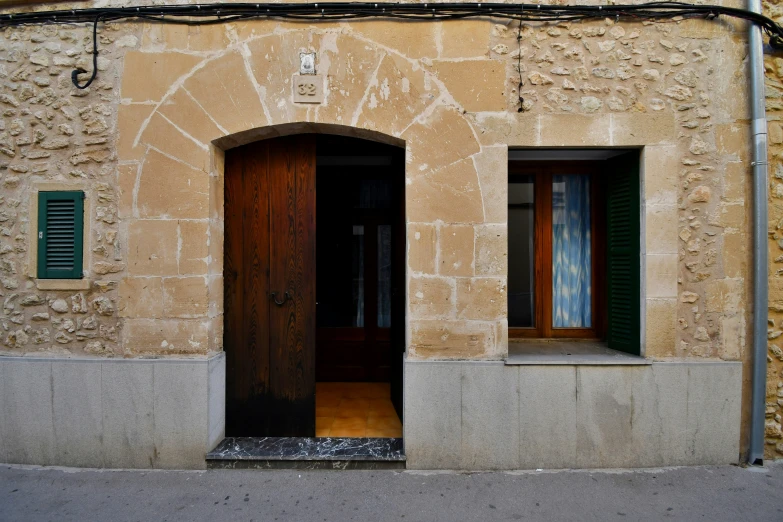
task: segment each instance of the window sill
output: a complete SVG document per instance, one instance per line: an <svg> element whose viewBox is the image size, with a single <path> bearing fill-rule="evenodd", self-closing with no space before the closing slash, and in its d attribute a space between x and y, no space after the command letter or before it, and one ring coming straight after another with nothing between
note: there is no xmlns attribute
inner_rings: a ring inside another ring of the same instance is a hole
<svg viewBox="0 0 783 522"><path fill-rule="evenodd" d="M35 279L36 287L40 290L88 290L90 287L90 280L86 278L81 279Z"/></svg>
<svg viewBox="0 0 783 522"><path fill-rule="evenodd" d="M611 349L607 347L605 342L591 341L551 340L532 339L528 340L513 340L508 343L508 356L505 361L505 365L624 365L629 366L648 365L652 364L652 360Z"/></svg>

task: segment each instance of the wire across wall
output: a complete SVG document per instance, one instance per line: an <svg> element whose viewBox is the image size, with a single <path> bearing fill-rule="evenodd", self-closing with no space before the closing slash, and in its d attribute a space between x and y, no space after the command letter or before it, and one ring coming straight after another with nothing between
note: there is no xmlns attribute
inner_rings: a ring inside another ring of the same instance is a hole
<svg viewBox="0 0 783 522"><path fill-rule="evenodd" d="M783 27L764 15L743 9L713 5L697 5L679 2L654 2L631 5L555 5L506 3L401 3L318 2L302 4L278 3L220 3L79 9L69 10L46 10L0 14L0 28L36 24L93 24L93 70L87 83L79 83L78 75L88 72L81 68L72 72L72 80L75 86L81 89L87 88L96 77L98 51L97 32L99 24L127 20L190 25L206 25L258 19L306 21L345 21L369 19L387 19L413 22L459 20L475 18L489 18L511 20L521 22L575 22L605 18L629 21L677 21L694 18L716 20L722 17L744 20L759 26L768 37L770 46L776 49L783 49Z"/></svg>

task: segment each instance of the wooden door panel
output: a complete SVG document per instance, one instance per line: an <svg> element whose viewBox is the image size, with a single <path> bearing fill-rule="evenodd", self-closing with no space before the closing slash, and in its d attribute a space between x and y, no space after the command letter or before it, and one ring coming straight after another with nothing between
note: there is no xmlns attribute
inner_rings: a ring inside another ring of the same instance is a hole
<svg viewBox="0 0 783 522"><path fill-rule="evenodd" d="M293 285L295 268L294 264L295 234L294 220L295 208L295 194L294 159L285 143L275 140L274 150L270 156L269 164L270 176L269 198L270 202L270 299L271 307L269 319L270 329L270 376L272 397L281 404L270 404L273 415L285 417L285 402L294 400L293 387L290 383L290 374L288 350L293 345L296 325L295 307L286 295L294 291ZM273 300L284 303L277 305Z"/></svg>
<svg viewBox="0 0 783 522"><path fill-rule="evenodd" d="M391 359L389 335L389 328L378 328L379 334L372 345L368 345L364 337L364 328L321 328L317 330L316 377L316 382L388 382L390 378L390 372L389 368ZM373 351L373 365L368 367L365 363L367 350Z"/></svg>
<svg viewBox="0 0 783 522"><path fill-rule="evenodd" d="M273 435L300 436L315 436L314 326L311 322L315 315L314 285L315 255L314 247L311 243L315 238L314 226L308 225L314 218L315 147L312 137L300 136L274 139L270 143L270 289L282 306L274 303L270 312L270 337L272 400L270 407Z"/></svg>
<svg viewBox="0 0 783 522"><path fill-rule="evenodd" d="M315 436L314 374L315 282L314 211L315 150L313 137L297 136L263 141L229 151L226 161L226 267L225 326L224 341L229 363L227 370L228 403L227 436Z"/></svg>
<svg viewBox="0 0 783 522"><path fill-rule="evenodd" d="M296 359L296 380L295 387L297 399L305 401L305 406L313 413L307 418L312 420L312 433L314 437L315 430L315 357L316 335L316 145L315 135L304 135L292 144L296 152L296 243L295 302L297 322L298 326L295 351Z"/></svg>
<svg viewBox="0 0 783 522"><path fill-rule="evenodd" d="M227 379L226 386L227 407L226 434L232 434L244 431L239 424L241 418L240 411L251 396L253 382L243 363L247 356L244 350L243 313L244 308L243 291L243 218L244 213L242 163L241 158L236 154L227 154L225 162L224 221L224 348L226 352Z"/></svg>
<svg viewBox="0 0 783 522"><path fill-rule="evenodd" d="M243 156L244 215L243 220L243 252L244 262L242 275L243 279L244 306L243 313L243 344L242 349L246 355L245 370L250 375L253 400L248 406L254 410L264 409L265 398L269 389L269 311L268 288L269 227L268 168L268 146L264 141L246 146ZM248 415L243 418L246 428L254 432L262 432L268 429L266 416L260 415Z"/></svg>

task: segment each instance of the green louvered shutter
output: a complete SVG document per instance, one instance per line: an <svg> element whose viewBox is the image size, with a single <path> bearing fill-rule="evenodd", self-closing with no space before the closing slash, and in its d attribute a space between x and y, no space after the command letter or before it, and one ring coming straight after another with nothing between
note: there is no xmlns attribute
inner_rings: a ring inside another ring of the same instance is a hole
<svg viewBox="0 0 783 522"><path fill-rule="evenodd" d="M84 195L83 191L64 191L60 192L39 192L38 209L38 279L80 279L83 275L83 215Z"/></svg>
<svg viewBox="0 0 783 522"><path fill-rule="evenodd" d="M640 307L640 189L639 156L637 152L632 152L610 160L610 170L607 181L607 298L608 324L607 341L610 348L629 353L639 355L641 342Z"/></svg>

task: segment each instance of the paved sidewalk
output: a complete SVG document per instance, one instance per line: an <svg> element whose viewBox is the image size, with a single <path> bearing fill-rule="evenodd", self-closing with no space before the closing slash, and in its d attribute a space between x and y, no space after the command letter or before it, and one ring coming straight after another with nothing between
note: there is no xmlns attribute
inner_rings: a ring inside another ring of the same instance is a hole
<svg viewBox="0 0 783 522"><path fill-rule="evenodd" d="M139 471L107 471L0 466L0 521L224 521L401 521L516 520L579 521L600 520L783 521L783 464L773 464L766 468L712 467L630 471L586 471L473 473L469 474L380 471L259 471L217 470L201 472Z"/></svg>

